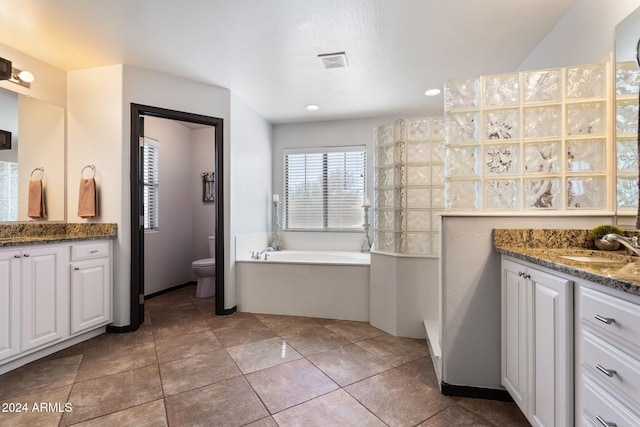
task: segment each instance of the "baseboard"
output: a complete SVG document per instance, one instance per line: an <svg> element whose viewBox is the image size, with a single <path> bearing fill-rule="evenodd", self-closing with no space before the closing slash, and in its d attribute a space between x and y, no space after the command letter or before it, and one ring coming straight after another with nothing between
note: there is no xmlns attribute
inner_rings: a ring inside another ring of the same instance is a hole
<svg viewBox="0 0 640 427"><path fill-rule="evenodd" d="M168 293L187 286L194 285L197 283L194 281L190 281L182 284L176 285L172 287L163 290L147 295L144 296L145 301L152 298L159 296L163 294Z"/></svg>
<svg viewBox="0 0 640 427"><path fill-rule="evenodd" d="M510 402L514 401L506 390L482 388L469 386L453 385L442 382L441 385L441 390L442 394L449 396L476 398L501 401Z"/></svg>
<svg viewBox="0 0 640 427"><path fill-rule="evenodd" d="M138 327L134 327L131 325L117 326L111 325L107 325L106 328L106 332L111 333L124 333L137 331Z"/></svg>

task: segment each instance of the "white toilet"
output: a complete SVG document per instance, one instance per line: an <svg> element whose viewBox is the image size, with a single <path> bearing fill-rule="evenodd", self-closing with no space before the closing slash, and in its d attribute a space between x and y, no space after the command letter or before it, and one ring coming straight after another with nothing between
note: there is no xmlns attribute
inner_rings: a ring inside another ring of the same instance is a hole
<svg viewBox="0 0 640 427"><path fill-rule="evenodd" d="M216 271L215 256L215 236L209 236L209 252L210 258L201 259L192 262L192 272L197 277L196 298L207 298L215 295L215 275Z"/></svg>

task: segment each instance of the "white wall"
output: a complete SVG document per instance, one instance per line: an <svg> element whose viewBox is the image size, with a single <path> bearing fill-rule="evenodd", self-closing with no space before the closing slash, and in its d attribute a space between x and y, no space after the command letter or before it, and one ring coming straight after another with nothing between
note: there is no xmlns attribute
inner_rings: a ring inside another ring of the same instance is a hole
<svg viewBox="0 0 640 427"><path fill-rule="evenodd" d="M67 133L67 223L88 222L105 222L116 223L118 228L118 236L113 245L114 317L114 325L119 326L128 325L130 317L130 236L129 159L128 155L129 139L124 137L123 100L123 65L114 66L69 72L68 78ZM88 164L94 164L96 168L95 178L99 194L99 218L87 220L77 217L78 197L78 189L81 170Z"/></svg>
<svg viewBox="0 0 640 427"><path fill-rule="evenodd" d="M496 389L501 389L500 378L500 255L494 251L492 232L493 228L542 228L587 229L600 224L611 223L612 218L605 215L597 217L563 217L541 216L532 217L484 216L457 216L445 213L442 224L442 256L441 260L442 278L441 290L442 306L441 330L442 358L442 381L449 384Z"/></svg>
<svg viewBox="0 0 640 427"><path fill-rule="evenodd" d="M231 239L227 239L227 243L231 245L230 249L225 255L230 265L228 280L235 284L236 271L235 260L236 255L235 236L242 234L264 232L270 230L271 218L272 172L272 125L261 117L236 95L231 94L231 136L232 140L230 158L225 164L226 172L230 173L230 190L227 194L231 203L231 223L226 219L226 227L230 227ZM236 304L236 298L235 287L225 290L225 305L229 307Z"/></svg>
<svg viewBox="0 0 640 427"><path fill-rule="evenodd" d="M192 192L194 188L192 176L196 173L192 167L192 152L191 129L176 121L152 117L145 117L145 137L150 137L158 147L159 165L158 169L159 205L159 230L147 231L144 236L144 266L144 293L147 295L191 281L192 223L193 208L192 201Z"/></svg>
<svg viewBox="0 0 640 427"><path fill-rule="evenodd" d="M67 92L67 73L42 61L0 43L0 56L11 61L14 68L31 71L34 75L35 81L27 88L8 81L0 81L0 87L57 105L64 107L66 106Z"/></svg>
<svg viewBox="0 0 640 427"><path fill-rule="evenodd" d="M374 148L373 132L374 128L403 117L373 117L373 118L341 120L274 125L273 138L273 192L282 195L284 192L284 169L283 154L285 148L302 148L349 145L366 145L367 153L367 197L373 201L373 170Z"/></svg>
<svg viewBox="0 0 640 427"><path fill-rule="evenodd" d="M200 173L205 172L215 172L215 130L212 126L199 129L195 129L191 131L191 166L190 168L192 204L192 235L191 256L192 260L196 260L205 258L209 258L208 236L215 236L215 225L216 203L206 203L202 201L202 179ZM218 179L217 174L214 178Z"/></svg>
<svg viewBox="0 0 640 427"><path fill-rule="evenodd" d="M530 70L596 63L609 60L615 44L615 26L638 7L640 7L640 0L617 0L613 1L593 0L576 0L575 4L560 20L556 25L520 66L518 70Z"/></svg>

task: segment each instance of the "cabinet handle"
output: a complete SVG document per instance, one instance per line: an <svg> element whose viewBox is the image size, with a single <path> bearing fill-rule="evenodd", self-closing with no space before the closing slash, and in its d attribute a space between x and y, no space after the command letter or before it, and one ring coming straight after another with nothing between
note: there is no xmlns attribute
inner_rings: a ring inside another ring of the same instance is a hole
<svg viewBox="0 0 640 427"><path fill-rule="evenodd" d="M18 255L14 255L14 258L19 258L17 259L21 258L21 255L17 254Z"/></svg>
<svg viewBox="0 0 640 427"><path fill-rule="evenodd" d="M74 271L75 269L76 271L81 269L78 267L74 267Z"/></svg>
<svg viewBox="0 0 640 427"><path fill-rule="evenodd" d="M25 257L29 257L31 255L27 254L22 255Z"/></svg>
<svg viewBox="0 0 640 427"><path fill-rule="evenodd" d="M615 371L617 370L607 369L603 367L599 364L597 364L596 367L598 370L609 377L613 377L617 372Z"/></svg>
<svg viewBox="0 0 640 427"><path fill-rule="evenodd" d="M93 254L98 252L98 250L91 250L90 253Z"/></svg>
<svg viewBox="0 0 640 427"><path fill-rule="evenodd" d="M596 419L605 427L617 427L617 424L612 422L605 421L601 416L597 416Z"/></svg>
<svg viewBox="0 0 640 427"><path fill-rule="evenodd" d="M615 320L614 318L609 318L601 316L597 314L593 317L595 317L595 319L600 321L606 324L610 324L616 321Z"/></svg>
<svg viewBox="0 0 640 427"><path fill-rule="evenodd" d="M521 271L522 272L518 272L518 274L521 278L522 277L526 274L525 273Z"/></svg>
<svg viewBox="0 0 640 427"><path fill-rule="evenodd" d="M528 279L532 278L531 277L530 275L525 273L524 275L523 273L523 278Z"/></svg>

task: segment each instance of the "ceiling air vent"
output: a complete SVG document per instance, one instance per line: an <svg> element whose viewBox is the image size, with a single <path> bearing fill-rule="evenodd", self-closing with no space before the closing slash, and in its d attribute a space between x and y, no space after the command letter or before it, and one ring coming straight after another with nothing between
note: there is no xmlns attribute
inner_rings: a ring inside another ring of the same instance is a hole
<svg viewBox="0 0 640 427"><path fill-rule="evenodd" d="M337 52L335 53L319 54L318 57L322 62L325 69L340 68L346 68L348 65L346 56L346 52Z"/></svg>

